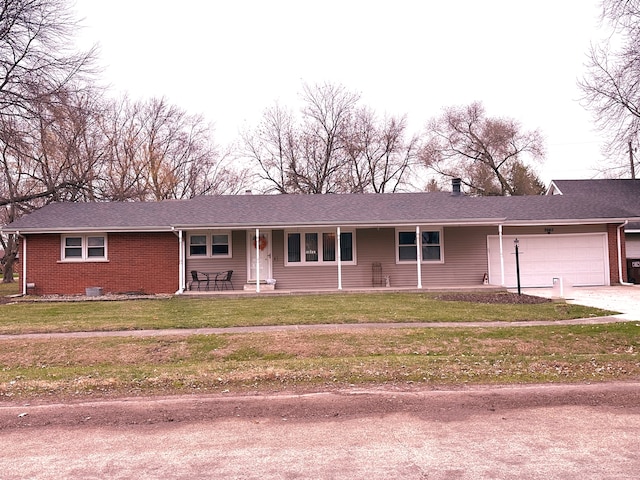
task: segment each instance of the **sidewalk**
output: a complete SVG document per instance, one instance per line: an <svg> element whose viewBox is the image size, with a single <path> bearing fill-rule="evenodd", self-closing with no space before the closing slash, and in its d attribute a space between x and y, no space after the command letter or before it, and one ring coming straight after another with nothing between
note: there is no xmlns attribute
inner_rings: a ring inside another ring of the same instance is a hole
<svg viewBox="0 0 640 480"><path fill-rule="evenodd" d="M291 331L319 331L342 332L372 329L429 328L473 328L500 327L507 328L541 326L566 325L599 324L617 323L629 321L621 315L612 316L550 321L478 322L428 322L376 323L344 324L288 325L214 328L143 330L95 331L85 332L45 333L16 334L14 335L0 334L0 340L31 339L89 338L100 337L143 337L166 336L207 335Z"/></svg>

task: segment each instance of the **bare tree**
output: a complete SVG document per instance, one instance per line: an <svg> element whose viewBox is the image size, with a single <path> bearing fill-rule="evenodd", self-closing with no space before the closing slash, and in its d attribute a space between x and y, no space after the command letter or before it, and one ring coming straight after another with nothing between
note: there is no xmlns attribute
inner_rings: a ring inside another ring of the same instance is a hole
<svg viewBox="0 0 640 480"><path fill-rule="evenodd" d="M406 174L417 156L417 137L408 138L406 130L406 119L402 117L386 117L380 120L372 110L359 106L360 95L349 91L342 86L324 83L317 85L303 85L302 106L299 117L277 104L264 112L262 120L256 129L242 133L244 148L243 155L258 167L258 176L266 185L265 191L283 193L328 193L396 191L404 182Z"/></svg>
<svg viewBox="0 0 640 480"><path fill-rule="evenodd" d="M302 98L304 103L302 111L303 118L301 130L298 139L301 155L293 159L290 165L290 180L296 192L309 193L338 193L342 191L341 184L348 161L343 140L352 115L359 99L359 95L349 91L343 86L326 83L321 85L304 85Z"/></svg>
<svg viewBox="0 0 640 480"><path fill-rule="evenodd" d="M94 198L114 201L141 200L146 198L143 163L139 160L139 153L143 148L144 143L143 126L139 118L140 104L132 102L127 96L120 99L108 101L103 112L99 117L100 128L105 140L103 161L99 164L96 174L97 181L94 185Z"/></svg>
<svg viewBox="0 0 640 480"><path fill-rule="evenodd" d="M1 223L8 223L22 215L53 201L73 201L86 200L91 188L94 168L101 152L95 150L96 133L92 111L94 98L87 95L88 91L78 92L68 92L58 91L43 102L32 106L32 116L0 116L0 162L3 181L0 186ZM5 248L5 256L12 256L11 248ZM11 265L12 259L7 257L4 264ZM11 238L1 240L13 243ZM10 275L6 269L5 275Z"/></svg>
<svg viewBox="0 0 640 480"><path fill-rule="evenodd" d="M515 166L526 169L528 175L523 175L519 172L518 181L526 179L539 181L526 162L544 158L543 138L539 131L523 131L519 123L512 119L487 117L482 104L476 102L467 106L446 108L441 116L434 118L428 123L426 133L426 142L421 152L421 158L425 165L440 175L453 178L460 178L471 194L482 195L516 195L528 189L523 185L516 187L513 174Z"/></svg>
<svg viewBox="0 0 640 480"><path fill-rule="evenodd" d="M32 110L34 104L42 103L51 95L64 90L74 90L78 88L78 80L85 75L93 72L93 60L95 51L77 52L73 42L74 32L78 27L68 0L1 0L0 5L0 115L21 115Z"/></svg>
<svg viewBox="0 0 640 480"><path fill-rule="evenodd" d="M61 173L66 167L48 168L45 152L50 153L52 149L48 138L42 134L47 119L39 119L38 115L43 112L53 113L55 103L67 92L80 91L86 84L82 81L92 74L94 50L78 53L72 40L76 25L69 2L65 0L1 0L0 5L0 149L3 180L0 184L0 206L4 206L2 213L4 222L11 221L33 206L36 201L45 201L70 186L68 175ZM18 249L16 239L10 236L0 238L4 251L2 262L4 269L3 282L13 282L13 267Z"/></svg>
<svg viewBox="0 0 640 480"><path fill-rule="evenodd" d="M112 102L103 115L101 123L107 143L99 174L99 198L111 200L157 200L187 198L203 194L237 193L241 188L247 174L246 169L234 168L228 156L219 153L213 139L213 128L202 116L189 114L179 107L169 104L164 98L133 102L125 97Z"/></svg>
<svg viewBox="0 0 640 480"><path fill-rule="evenodd" d="M635 177L635 167L637 163L632 154L633 143L637 145L640 128L640 84L637 80L640 76L640 0L601 0L602 12L600 20L611 28L611 35L608 40L598 45L591 45L586 66L589 72L578 83L583 93L583 104L591 111L600 130L608 136L608 142L603 149L612 159L611 165L602 166L604 171L613 176L625 176L630 167L632 177Z"/></svg>
<svg viewBox="0 0 640 480"><path fill-rule="evenodd" d="M289 166L297 155L297 133L294 129L292 116L291 112L277 105L265 110L260 123L255 131L244 131L241 135L243 147L243 156L250 159L258 165L258 177L267 184L266 193L289 193L291 187Z"/></svg>
<svg viewBox="0 0 640 480"><path fill-rule="evenodd" d="M410 170L417 157L418 149L418 136L406 139L406 117L387 117L379 120L374 112L367 108L360 108L354 113L347 131L344 141L348 159L349 177L347 177L349 184L345 189L352 192L365 192L370 191L378 193L394 192L404 185L407 171Z"/></svg>

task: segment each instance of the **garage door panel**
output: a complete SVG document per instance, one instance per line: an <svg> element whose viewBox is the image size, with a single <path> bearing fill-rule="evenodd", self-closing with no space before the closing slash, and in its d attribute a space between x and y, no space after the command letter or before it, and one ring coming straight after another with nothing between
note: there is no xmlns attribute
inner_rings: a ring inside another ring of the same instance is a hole
<svg viewBox="0 0 640 480"><path fill-rule="evenodd" d="M608 260L606 234L602 233L593 234L518 236L519 244L520 275L521 285L525 287L549 287L553 285L553 279L562 277L565 285L609 285L608 269ZM503 236L505 285L509 287L515 287L517 283L515 259L514 236ZM489 280L491 284L501 285L500 245L500 236L488 236Z"/></svg>

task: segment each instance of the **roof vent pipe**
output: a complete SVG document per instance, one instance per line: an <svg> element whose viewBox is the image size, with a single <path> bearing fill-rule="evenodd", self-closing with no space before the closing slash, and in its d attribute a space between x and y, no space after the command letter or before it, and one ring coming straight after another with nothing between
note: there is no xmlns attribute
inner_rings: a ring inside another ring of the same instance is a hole
<svg viewBox="0 0 640 480"><path fill-rule="evenodd" d="M461 179L459 178L453 178L452 181L452 196L459 196L462 194L461 187Z"/></svg>

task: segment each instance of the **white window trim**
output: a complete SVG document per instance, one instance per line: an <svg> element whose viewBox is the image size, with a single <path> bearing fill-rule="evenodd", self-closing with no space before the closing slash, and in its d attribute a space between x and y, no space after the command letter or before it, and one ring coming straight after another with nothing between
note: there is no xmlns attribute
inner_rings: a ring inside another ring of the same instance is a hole
<svg viewBox="0 0 640 480"><path fill-rule="evenodd" d="M319 259L318 261L306 261L306 256L304 250L304 235L307 233L314 233L318 234L318 241L321 245L323 233L332 233L336 235L335 248L336 246L336 258L338 255L337 229L322 229L290 229L284 231L284 265L293 267L324 266L337 266L338 262L337 258L333 261L324 261ZM289 262L288 257L288 250L289 234L296 233L300 234L301 248L301 262ZM341 234L351 233L352 237L352 260L349 261L341 260L341 265L357 265L356 238L356 229L341 229Z"/></svg>
<svg viewBox="0 0 640 480"><path fill-rule="evenodd" d="M61 243L60 262L65 263L92 262L108 262L108 237L106 233L91 233L89 234L67 234L61 236ZM99 237L104 238L104 257L89 257L88 252L89 248L88 243L88 237ZM82 253L81 257L74 257L66 258L65 254L66 238L81 238L81 245Z"/></svg>
<svg viewBox="0 0 640 480"><path fill-rule="evenodd" d="M222 230L218 231L195 231L187 233L186 249L187 247L187 258L201 259L204 258L216 258L214 259L223 258L232 258L232 232L229 230ZM227 235L228 239L228 254L224 255L220 254L213 255L213 235ZM191 244L191 236L206 236L206 255L192 255L190 250Z"/></svg>
<svg viewBox="0 0 640 480"><path fill-rule="evenodd" d="M416 239L419 243L421 261L420 264L444 264L444 244L443 227L435 227L431 226L427 227L420 226L420 238ZM440 249L440 260L431 260L422 258L422 246L421 242L422 238L422 233L427 232L435 232L435 231L439 232L439 237L440 241L439 245ZM409 227L403 228L397 227L395 230L395 238L394 242L395 246L395 252L396 264L416 264L416 260L401 260L399 257L399 232L416 233L414 227L413 229Z"/></svg>

